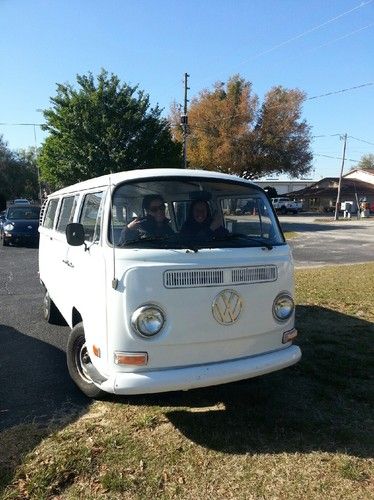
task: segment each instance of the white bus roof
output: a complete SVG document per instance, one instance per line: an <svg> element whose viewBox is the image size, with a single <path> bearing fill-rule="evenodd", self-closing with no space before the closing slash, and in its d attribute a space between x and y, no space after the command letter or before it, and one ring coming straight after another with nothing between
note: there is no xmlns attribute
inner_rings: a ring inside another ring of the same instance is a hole
<svg viewBox="0 0 374 500"><path fill-rule="evenodd" d="M256 184L250 181L237 176L204 170L181 169L171 168L157 168L151 169L131 170L93 178L61 189L50 194L50 196L61 195L76 192L83 190L87 190L110 185L115 186L125 181L145 179L159 177L203 177L207 178L245 182L252 185Z"/></svg>

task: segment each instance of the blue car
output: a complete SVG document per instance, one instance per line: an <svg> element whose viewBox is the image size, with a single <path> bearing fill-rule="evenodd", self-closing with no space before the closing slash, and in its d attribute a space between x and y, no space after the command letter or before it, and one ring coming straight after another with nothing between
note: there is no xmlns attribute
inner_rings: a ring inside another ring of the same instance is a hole
<svg viewBox="0 0 374 500"><path fill-rule="evenodd" d="M39 221L40 207L36 206L26 206L15 205L8 207L8 208L2 218L0 226L0 235L3 246L7 246L10 244L26 244L37 245L39 241L39 232L38 234Z"/></svg>

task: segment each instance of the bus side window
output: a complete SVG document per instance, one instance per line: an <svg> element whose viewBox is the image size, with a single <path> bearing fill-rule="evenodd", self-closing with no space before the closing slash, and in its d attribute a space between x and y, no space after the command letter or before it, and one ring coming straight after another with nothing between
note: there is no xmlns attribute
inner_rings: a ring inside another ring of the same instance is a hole
<svg viewBox="0 0 374 500"><path fill-rule="evenodd" d="M102 211L103 191L99 192L91 193L86 194L84 198L82 209L79 222L84 226L85 236L85 240L91 242L100 240L101 227Z"/></svg>

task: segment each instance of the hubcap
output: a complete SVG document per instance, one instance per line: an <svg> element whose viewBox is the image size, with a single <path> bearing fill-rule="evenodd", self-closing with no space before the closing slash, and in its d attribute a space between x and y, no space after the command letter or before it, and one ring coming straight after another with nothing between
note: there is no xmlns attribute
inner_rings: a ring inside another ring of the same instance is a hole
<svg viewBox="0 0 374 500"><path fill-rule="evenodd" d="M83 379L88 383L92 383L92 380L87 370L87 366L91 364L90 356L89 355L87 350L86 343L83 343L78 350L76 357L76 365L78 372L80 375L82 379Z"/></svg>

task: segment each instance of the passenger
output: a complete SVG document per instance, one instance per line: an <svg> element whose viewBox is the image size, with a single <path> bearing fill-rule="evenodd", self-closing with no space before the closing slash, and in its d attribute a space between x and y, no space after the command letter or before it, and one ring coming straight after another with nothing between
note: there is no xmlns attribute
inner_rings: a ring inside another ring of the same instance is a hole
<svg viewBox="0 0 374 500"><path fill-rule="evenodd" d="M137 217L126 226L122 231L119 243L120 246L135 241L148 238L154 238L156 239L171 236L175 234L169 225L171 221L165 217L165 202L161 195L155 195L147 195L144 197L142 205L145 216L141 218Z"/></svg>
<svg viewBox="0 0 374 500"><path fill-rule="evenodd" d="M182 227L180 233L183 236L203 240L223 237L229 234L228 230L222 226L218 212L214 217L212 217L209 205L205 200L195 200L191 202L187 218Z"/></svg>

